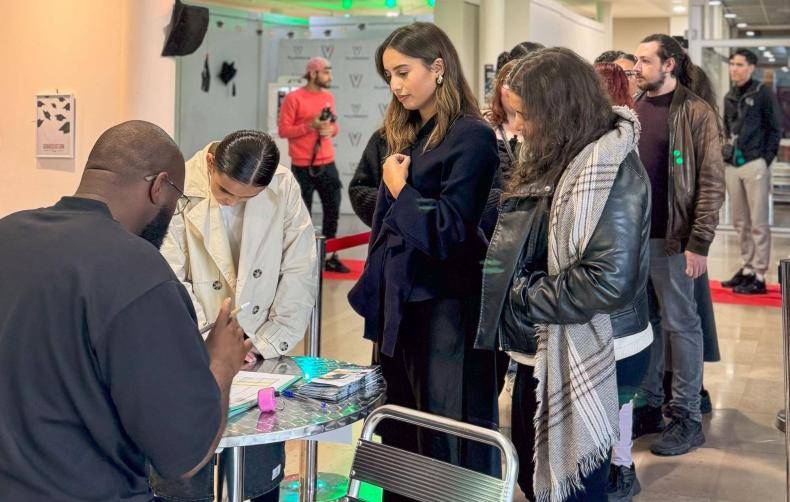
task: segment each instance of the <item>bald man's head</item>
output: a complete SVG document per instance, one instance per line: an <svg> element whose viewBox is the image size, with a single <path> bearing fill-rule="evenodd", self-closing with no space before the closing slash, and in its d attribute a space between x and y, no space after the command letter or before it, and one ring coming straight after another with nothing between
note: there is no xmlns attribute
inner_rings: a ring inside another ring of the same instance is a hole
<svg viewBox="0 0 790 502"><path fill-rule="evenodd" d="M107 130L99 137L91 151L85 169L85 175L91 175L92 169L111 173L119 177L120 181L134 182L146 176L164 171L177 180L184 177L184 159L178 147L169 135L159 127L149 122L136 120L122 123Z"/></svg>
<svg viewBox="0 0 790 502"><path fill-rule="evenodd" d="M160 245L176 207L178 199L183 193L185 171L184 158L174 141L167 133L154 124L143 121L128 121L110 128L101 135L90 152L78 191L76 195L100 200L106 203L117 220L130 231L147 239L156 245Z"/></svg>

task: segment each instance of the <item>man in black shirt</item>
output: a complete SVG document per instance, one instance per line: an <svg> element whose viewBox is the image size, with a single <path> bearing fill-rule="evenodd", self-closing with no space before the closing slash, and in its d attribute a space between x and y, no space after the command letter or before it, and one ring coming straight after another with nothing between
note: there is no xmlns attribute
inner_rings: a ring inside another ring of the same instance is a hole
<svg viewBox="0 0 790 502"><path fill-rule="evenodd" d="M756 55L747 49L739 49L729 59L729 69L733 86L726 96L724 102L724 125L729 147L725 149L726 183L732 209L733 223L740 241L742 266L731 279L722 283L724 287L734 288L736 294L766 294L765 274L770 264L771 232L769 222L770 165L779 150L781 131L777 110L778 106L770 87L751 78L758 60Z"/></svg>
<svg viewBox="0 0 790 502"><path fill-rule="evenodd" d="M199 335L189 297L158 250L176 208L181 206L185 161L172 139L155 125L134 120L107 130L92 148L77 194L62 198L55 206L16 213L0 220L0 365L3 369L0 390L0 500L37 501L107 500L148 501L152 499L145 468L146 460L167 477L191 476L211 457L225 427L230 384L250 347L235 321L229 320L227 300L206 343Z"/></svg>

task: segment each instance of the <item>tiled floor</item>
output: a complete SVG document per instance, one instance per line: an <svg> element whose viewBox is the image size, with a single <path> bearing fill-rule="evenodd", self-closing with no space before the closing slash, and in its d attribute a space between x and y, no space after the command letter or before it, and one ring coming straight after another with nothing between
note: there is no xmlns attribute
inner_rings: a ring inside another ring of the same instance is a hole
<svg viewBox="0 0 790 502"><path fill-rule="evenodd" d="M704 419L704 429L707 439L704 446L685 456L666 458L654 456L649 451L650 437L642 438L634 444L634 457L643 491L635 500L684 502L699 501L738 501L763 502L784 500L785 480L784 437L773 426L776 413L783 405L784 390L780 309L716 304L715 308L722 362L706 364L704 381L712 396L714 411ZM346 295L352 283L344 281L331 281L325 284L322 356L362 363L370 363L371 344L361 339L362 320L347 306ZM738 264L738 246L733 234L717 236L709 261L711 278L724 279L733 273ZM319 448L319 466L322 471L348 474L353 449L350 445L321 444ZM299 463L299 442L291 442L287 445L288 459L286 472L297 472ZM774 239L774 261L790 256L790 238L782 237ZM509 398L504 393L500 400L503 426L509 426ZM344 221L340 233L365 230L351 221ZM359 249L342 255L360 259L365 253ZM776 270L771 270L769 281L776 282ZM359 434L359 423L353 431Z"/></svg>

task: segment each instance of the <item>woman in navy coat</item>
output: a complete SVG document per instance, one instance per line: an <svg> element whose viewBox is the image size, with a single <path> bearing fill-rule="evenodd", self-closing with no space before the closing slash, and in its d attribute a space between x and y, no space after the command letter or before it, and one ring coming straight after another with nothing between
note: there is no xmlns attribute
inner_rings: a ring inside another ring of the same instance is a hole
<svg viewBox="0 0 790 502"><path fill-rule="evenodd" d="M365 318L365 337L376 342L374 358L380 364L388 385L386 401L495 429L497 425L497 394L493 351L472 349L479 306L482 264L488 243L478 225L499 163L495 135L481 117L477 103L463 75L456 50L445 33L431 23L416 23L395 30L378 48L376 59L378 72L390 86L393 96L383 124L389 154L384 163L372 228L368 259L363 275L348 296L352 307ZM407 427L383 428L383 443L494 474L499 467L496 453L490 448ZM385 500L397 500L392 494L385 494Z"/></svg>

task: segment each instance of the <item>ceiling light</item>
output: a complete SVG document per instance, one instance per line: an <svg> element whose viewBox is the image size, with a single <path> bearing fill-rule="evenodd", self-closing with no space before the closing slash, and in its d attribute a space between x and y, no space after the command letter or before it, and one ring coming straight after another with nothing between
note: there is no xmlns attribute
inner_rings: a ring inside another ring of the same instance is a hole
<svg viewBox="0 0 790 502"><path fill-rule="evenodd" d="M733 19L737 17L737 14L728 12L724 14L724 17L729 19Z"/></svg>
<svg viewBox="0 0 790 502"><path fill-rule="evenodd" d="M789 69L787 66L785 66L781 68L783 72L787 72L790 71L790 67Z"/></svg>
<svg viewBox="0 0 790 502"><path fill-rule="evenodd" d="M711 6L719 6L722 4L721 0L709 0L708 5Z"/></svg>
<svg viewBox="0 0 790 502"><path fill-rule="evenodd" d="M774 57L772 53L769 51L765 51L763 54L763 56L767 58L771 58Z"/></svg>
<svg viewBox="0 0 790 502"><path fill-rule="evenodd" d="M746 34L748 37L752 37L755 36L755 32L753 31L747 31Z"/></svg>
<svg viewBox="0 0 790 502"><path fill-rule="evenodd" d="M766 50L766 46L761 46L757 48L761 51L765 51Z"/></svg>
<svg viewBox="0 0 790 502"><path fill-rule="evenodd" d="M748 27L748 24L745 22L740 22L736 24L737 28L744 28Z"/></svg>
<svg viewBox="0 0 790 502"><path fill-rule="evenodd" d="M672 10L676 13L685 13L686 11L686 7L682 5L675 5Z"/></svg>
<svg viewBox="0 0 790 502"><path fill-rule="evenodd" d="M389 11L391 12L387 12L386 16L389 17L398 17L399 15L399 13L395 11Z"/></svg>

